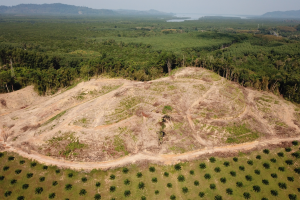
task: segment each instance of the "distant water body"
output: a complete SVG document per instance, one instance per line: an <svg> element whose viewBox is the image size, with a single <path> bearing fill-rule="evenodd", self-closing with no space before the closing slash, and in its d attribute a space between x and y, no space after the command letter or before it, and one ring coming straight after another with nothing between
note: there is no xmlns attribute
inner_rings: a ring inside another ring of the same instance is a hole
<svg viewBox="0 0 300 200"><path fill-rule="evenodd" d="M223 15L207 14L191 13L179 13L175 15L178 18L186 18L184 19L175 19L167 20L167 22L183 22L187 20L197 20L202 17L208 16L212 16L229 17L240 17L241 19L245 19L249 18L247 16L231 15Z"/></svg>

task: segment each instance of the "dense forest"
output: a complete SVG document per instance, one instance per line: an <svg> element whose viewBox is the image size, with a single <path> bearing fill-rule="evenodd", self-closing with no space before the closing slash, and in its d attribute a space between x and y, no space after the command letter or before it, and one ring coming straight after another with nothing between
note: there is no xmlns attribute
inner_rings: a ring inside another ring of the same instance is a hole
<svg viewBox="0 0 300 200"><path fill-rule="evenodd" d="M300 31L300 21L290 20L241 19L231 18L203 18L196 20L169 23L156 17L125 18L111 17L94 18L56 17L25 17L0 16L0 92L11 92L32 84L41 95L55 93L58 89L68 87L83 79L84 80L104 75L114 77L122 77L134 80L146 81L168 75L168 64L173 69L180 67L191 66L202 67L212 70L221 75L246 87L251 87L261 90L271 91L291 101L300 103L300 94L298 89L300 84L300 45L299 41Z"/></svg>

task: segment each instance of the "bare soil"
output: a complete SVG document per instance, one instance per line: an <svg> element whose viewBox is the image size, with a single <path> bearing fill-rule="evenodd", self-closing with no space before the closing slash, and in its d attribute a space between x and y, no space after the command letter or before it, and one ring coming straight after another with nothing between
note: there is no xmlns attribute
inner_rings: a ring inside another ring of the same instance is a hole
<svg viewBox="0 0 300 200"><path fill-rule="evenodd" d="M299 138L300 134L298 111L297 106L272 93L244 88L217 75L205 69L188 67L179 70L172 76L148 82L139 82L120 79L113 79L101 78L81 83L69 90L63 90L52 96L38 96L31 86L9 94L0 94L0 125L2 137L2 148L16 152L22 155L39 161L64 167L92 169L93 168L107 168L137 162L141 160L168 164L216 152L232 152L256 148L261 145L277 144Z"/></svg>

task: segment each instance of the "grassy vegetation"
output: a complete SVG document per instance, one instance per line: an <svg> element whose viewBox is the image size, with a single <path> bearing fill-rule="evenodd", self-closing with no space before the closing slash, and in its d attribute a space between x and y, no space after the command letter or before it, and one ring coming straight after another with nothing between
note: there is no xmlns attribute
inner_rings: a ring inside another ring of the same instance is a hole
<svg viewBox="0 0 300 200"><path fill-rule="evenodd" d="M53 117L43 124L44 125L46 125L57 119L58 119L66 113L66 111L64 111L60 113Z"/></svg>
<svg viewBox="0 0 300 200"><path fill-rule="evenodd" d="M67 169L61 169L51 166L46 166L24 158L12 153L0 153L0 199L34 199L114 199L215 199L297 199L300 195L300 172L297 155L299 152L299 145L297 144L287 149L280 148L270 151L266 149L262 151L257 151L250 154L242 154L238 157L232 158L224 158L212 157L208 160L201 160L177 164L173 166L163 166L151 165L147 167L140 167L133 165L122 168L107 171L95 170L88 173L81 171L75 171Z"/></svg>

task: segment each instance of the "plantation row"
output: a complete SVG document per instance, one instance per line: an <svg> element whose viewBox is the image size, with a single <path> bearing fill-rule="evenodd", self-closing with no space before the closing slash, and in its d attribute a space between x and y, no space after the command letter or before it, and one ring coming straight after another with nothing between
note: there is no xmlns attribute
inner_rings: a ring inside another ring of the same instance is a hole
<svg viewBox="0 0 300 200"><path fill-rule="evenodd" d="M121 169L105 171L94 170L89 174L68 170L57 169L56 167L41 165L34 161L27 160L9 153L0 153L1 166L2 170L0 174L0 192L4 199L17 199L17 200L38 198L45 199L77 199L94 198L95 200L102 199L121 199L125 197L144 200L147 199L198 199L205 198L218 200L223 199L234 199L238 198L267 200L275 197L294 200L300 191L299 182L300 168L298 162L300 156L300 152L298 148L298 142L294 141L292 147L288 147L275 153L267 149L263 150L261 155L256 153L249 156L243 155L239 157L230 158L226 159L211 157L205 162L202 161L194 163L181 163L170 167L152 166L148 168L142 168L135 166L129 166ZM192 168L198 167L198 171Z"/></svg>

